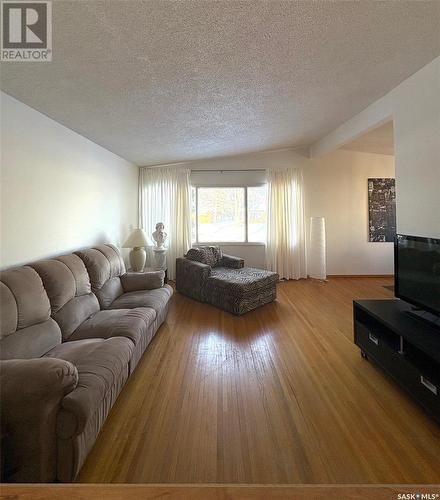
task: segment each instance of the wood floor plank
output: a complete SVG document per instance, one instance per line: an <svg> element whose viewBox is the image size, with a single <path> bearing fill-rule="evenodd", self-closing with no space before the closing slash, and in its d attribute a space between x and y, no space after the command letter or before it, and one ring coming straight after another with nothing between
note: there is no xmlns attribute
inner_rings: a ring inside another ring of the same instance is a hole
<svg viewBox="0 0 440 500"><path fill-rule="evenodd" d="M393 294L382 286L392 283L391 278L333 278L326 282L306 280L279 283L277 301L238 318L175 293L169 315L123 390L77 480L86 483L265 483L270 484L373 483L440 483L440 428L400 388L373 365L361 358L358 348L353 344L352 321L352 300L363 298L391 298Z"/></svg>

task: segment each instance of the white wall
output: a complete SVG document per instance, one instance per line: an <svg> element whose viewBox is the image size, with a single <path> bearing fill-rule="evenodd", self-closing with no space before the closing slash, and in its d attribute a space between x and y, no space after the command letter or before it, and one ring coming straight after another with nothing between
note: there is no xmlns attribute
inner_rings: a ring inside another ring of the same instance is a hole
<svg viewBox="0 0 440 500"><path fill-rule="evenodd" d="M403 82L390 92L316 143L311 149L312 156L319 156L349 142L367 130L392 117L394 126L394 141L397 201L397 229L400 233L431 237L440 237L440 101L440 57L438 57Z"/></svg>
<svg viewBox="0 0 440 500"><path fill-rule="evenodd" d="M131 228L137 224L138 199L138 168L128 162L7 95L1 92L1 138L2 142L1 159L1 227L0 264L2 268L20 264L105 242L121 245Z"/></svg>
<svg viewBox="0 0 440 500"><path fill-rule="evenodd" d="M245 261L245 265L249 267L265 268L265 244L252 244L241 244L227 245L219 244L220 247L223 253L243 258Z"/></svg>
<svg viewBox="0 0 440 500"><path fill-rule="evenodd" d="M393 273L393 243L376 243L368 242L368 198L367 179L371 177L394 177L394 158L390 156L341 150L337 150L320 158L311 160L303 170L304 176L307 224L309 228L310 217L324 216L326 224L327 275L372 275Z"/></svg>
<svg viewBox="0 0 440 500"><path fill-rule="evenodd" d="M401 84L392 93L395 144L397 207L397 228L400 233L413 235L440 238L440 56L434 62L428 65Z"/></svg>

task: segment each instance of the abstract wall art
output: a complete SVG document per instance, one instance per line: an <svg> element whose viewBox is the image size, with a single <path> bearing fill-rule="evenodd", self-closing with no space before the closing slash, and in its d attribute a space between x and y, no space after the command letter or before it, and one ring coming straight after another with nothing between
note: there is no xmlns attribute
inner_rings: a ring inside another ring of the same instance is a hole
<svg viewBox="0 0 440 500"><path fill-rule="evenodd" d="M369 218L369 242L393 242L396 232L396 207L395 182L395 178L368 178L368 196Z"/></svg>

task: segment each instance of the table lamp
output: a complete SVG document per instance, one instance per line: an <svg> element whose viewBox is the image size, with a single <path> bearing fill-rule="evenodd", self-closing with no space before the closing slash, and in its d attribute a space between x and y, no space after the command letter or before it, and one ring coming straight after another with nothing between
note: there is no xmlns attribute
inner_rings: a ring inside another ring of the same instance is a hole
<svg viewBox="0 0 440 500"><path fill-rule="evenodd" d="M129 257L132 270L138 272L143 270L145 265L146 259L146 252L144 247L148 246L148 242L145 234L142 229L135 229L130 235L124 243L123 248L132 248Z"/></svg>

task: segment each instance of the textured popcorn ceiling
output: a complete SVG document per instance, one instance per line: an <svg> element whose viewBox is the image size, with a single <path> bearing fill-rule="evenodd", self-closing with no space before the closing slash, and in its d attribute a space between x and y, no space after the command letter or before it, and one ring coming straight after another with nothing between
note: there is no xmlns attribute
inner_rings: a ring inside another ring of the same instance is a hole
<svg viewBox="0 0 440 500"><path fill-rule="evenodd" d="M440 54L440 1L255 1L165 1L99 1L57 1L53 1L53 63L3 63L1 81L4 91L112 151L140 165L157 164L310 144L367 106Z"/></svg>
<svg viewBox="0 0 440 500"><path fill-rule="evenodd" d="M382 125L371 130L343 146L343 149L362 152L389 155L394 155L394 145L393 124L392 120Z"/></svg>

